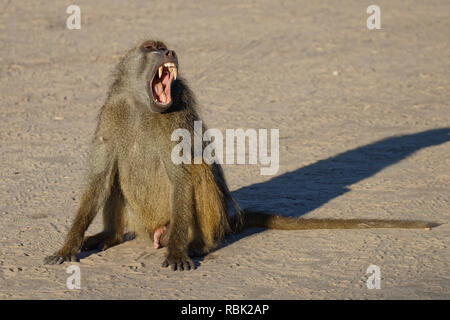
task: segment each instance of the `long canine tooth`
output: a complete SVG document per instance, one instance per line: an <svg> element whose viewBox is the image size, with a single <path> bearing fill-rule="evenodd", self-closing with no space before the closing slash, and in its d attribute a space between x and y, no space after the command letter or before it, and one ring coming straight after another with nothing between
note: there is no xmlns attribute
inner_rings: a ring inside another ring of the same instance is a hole
<svg viewBox="0 0 450 320"><path fill-rule="evenodd" d="M175 68L177 67L173 68L174 78L175 81L177 78L177 68Z"/></svg>
<svg viewBox="0 0 450 320"><path fill-rule="evenodd" d="M159 79L160 78L161 78L163 72L163 68L161 65L158 70Z"/></svg>

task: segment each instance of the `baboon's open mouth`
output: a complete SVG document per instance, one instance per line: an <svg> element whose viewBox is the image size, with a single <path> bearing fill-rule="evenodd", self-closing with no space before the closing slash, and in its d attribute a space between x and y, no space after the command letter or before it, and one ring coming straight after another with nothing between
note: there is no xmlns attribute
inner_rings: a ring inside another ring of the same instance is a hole
<svg viewBox="0 0 450 320"><path fill-rule="evenodd" d="M167 62L160 66L157 70L155 74L151 83L153 96L155 102L166 105L172 101L171 94L171 85L173 81L177 79L177 66L171 62Z"/></svg>

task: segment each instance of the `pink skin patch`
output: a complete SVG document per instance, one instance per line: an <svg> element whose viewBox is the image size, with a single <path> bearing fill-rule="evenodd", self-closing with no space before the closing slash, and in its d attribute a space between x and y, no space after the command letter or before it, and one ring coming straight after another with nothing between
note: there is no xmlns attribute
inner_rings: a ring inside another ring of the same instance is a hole
<svg viewBox="0 0 450 320"><path fill-rule="evenodd" d="M167 229L166 225L155 230L153 237L153 241L154 241L153 245L155 249L157 249L161 247L160 240L161 236Z"/></svg>

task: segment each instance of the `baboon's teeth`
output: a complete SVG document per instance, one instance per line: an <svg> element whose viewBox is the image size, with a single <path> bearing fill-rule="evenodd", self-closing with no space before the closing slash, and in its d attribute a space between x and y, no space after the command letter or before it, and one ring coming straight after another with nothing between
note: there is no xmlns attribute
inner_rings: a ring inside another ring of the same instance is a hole
<svg viewBox="0 0 450 320"><path fill-rule="evenodd" d="M158 72L159 78L161 78L163 71L163 66L161 66L158 68Z"/></svg>
<svg viewBox="0 0 450 320"><path fill-rule="evenodd" d="M171 63L166 63L164 66L168 68L171 74L172 72L174 76L174 80L178 79L177 78L177 66L176 68L175 64Z"/></svg>

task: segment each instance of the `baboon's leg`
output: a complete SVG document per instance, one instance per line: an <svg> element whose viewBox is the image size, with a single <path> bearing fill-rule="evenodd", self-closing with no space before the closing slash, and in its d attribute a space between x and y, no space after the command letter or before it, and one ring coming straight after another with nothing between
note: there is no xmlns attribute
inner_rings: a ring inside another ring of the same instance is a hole
<svg viewBox="0 0 450 320"><path fill-rule="evenodd" d="M190 178L186 173L185 169L168 164L166 164L166 171L171 182L170 201L170 225L167 231L169 236L167 247L168 247L168 254L162 265L164 268L169 266L174 270L189 270L194 268L194 264L188 255L188 246L192 236L192 230L194 211L194 200L193 187Z"/></svg>
<svg viewBox="0 0 450 320"><path fill-rule="evenodd" d="M118 179L118 175L117 174L114 183L111 189L110 195L103 209L103 216L104 230L96 235L86 237L83 244L83 250L89 250L96 249L103 250L121 243L123 239L125 220L125 211L126 209L125 200L121 191Z"/></svg>
<svg viewBox="0 0 450 320"><path fill-rule="evenodd" d="M73 223L64 243L63 247L54 254L45 258L44 262L48 264L59 264L65 261L76 261L76 254L80 251L83 241L85 232L95 217L97 213L104 205L110 194L111 189L117 170L117 166L113 146L107 142L108 140L103 138L103 127L101 122L97 130L90 161L90 168L86 186L82 195L80 205Z"/></svg>

